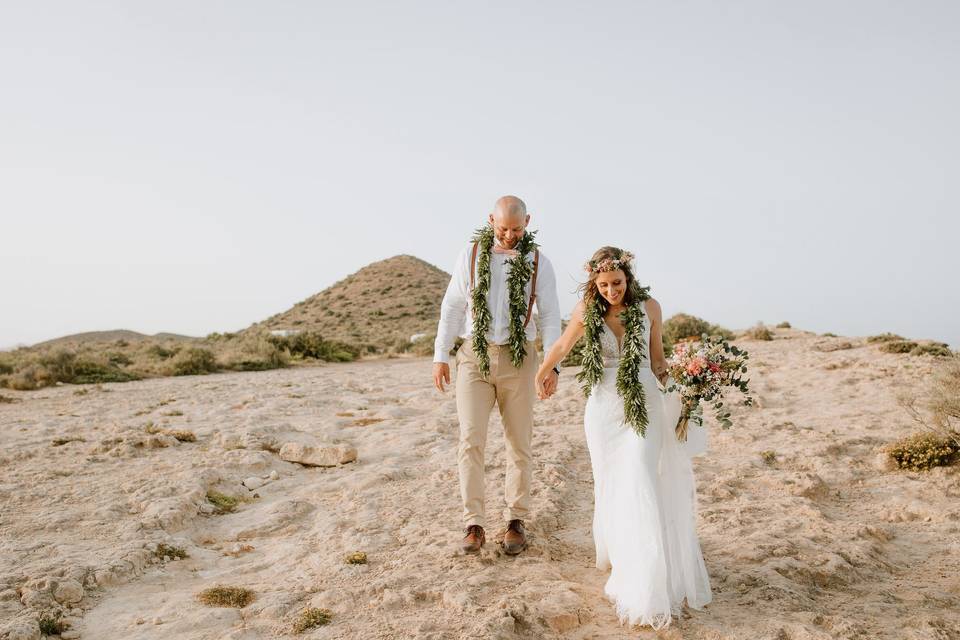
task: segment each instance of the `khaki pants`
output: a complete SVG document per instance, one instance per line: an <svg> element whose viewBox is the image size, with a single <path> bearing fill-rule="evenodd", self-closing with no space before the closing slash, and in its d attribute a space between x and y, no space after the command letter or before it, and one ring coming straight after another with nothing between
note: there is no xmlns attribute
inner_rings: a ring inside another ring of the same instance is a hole
<svg viewBox="0 0 960 640"><path fill-rule="evenodd" d="M526 356L520 369L512 365L509 346L489 345L490 372L486 380L481 376L471 343L467 340L457 354L456 398L460 428L458 455L459 475L465 525L485 525L484 499L485 495L484 457L489 417L495 402L498 407L504 427L507 459L505 489L506 505L505 520L525 519L529 510L532 473L532 451L531 447L534 400L536 396L535 375L539 363L534 343L528 341Z"/></svg>

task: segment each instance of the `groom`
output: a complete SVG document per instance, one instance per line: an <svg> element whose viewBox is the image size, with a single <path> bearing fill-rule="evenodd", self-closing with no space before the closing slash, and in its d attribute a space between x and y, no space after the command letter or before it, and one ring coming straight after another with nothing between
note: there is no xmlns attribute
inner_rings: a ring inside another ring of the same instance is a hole
<svg viewBox="0 0 960 640"><path fill-rule="evenodd" d="M460 429L458 467L466 535L461 546L468 552L477 552L485 542L485 514L484 455L490 411L496 403L504 426L507 460L505 495L507 528L503 543L505 553L518 555L526 546L523 520L529 512L532 471L531 445L537 357L535 348L536 326L531 320L534 303L538 310L543 333L543 348L547 352L562 332L554 269L534 241L534 232L525 231L530 219L523 201L513 196L504 196L497 201L487 223L461 251L441 305L441 314L435 345L433 372L435 386L442 392L451 380L448 355L458 335L466 339L456 356L456 398ZM558 368L546 379L545 390L550 394L557 387Z"/></svg>

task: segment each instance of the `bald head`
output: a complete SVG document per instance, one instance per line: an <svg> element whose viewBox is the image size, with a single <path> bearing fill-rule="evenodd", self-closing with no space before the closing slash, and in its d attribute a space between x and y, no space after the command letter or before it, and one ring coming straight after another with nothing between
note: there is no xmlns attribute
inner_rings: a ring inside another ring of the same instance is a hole
<svg viewBox="0 0 960 640"><path fill-rule="evenodd" d="M513 218L525 218L527 214L526 205L520 198L510 195L506 195L497 200L494 207L494 216L496 217L498 213L503 216L507 216Z"/></svg>
<svg viewBox="0 0 960 640"><path fill-rule="evenodd" d="M526 211L526 206L522 200L515 196L508 195L499 198L495 204L493 212L489 215L489 221L493 229L498 243L505 248L513 248L522 236L529 221L529 216Z"/></svg>

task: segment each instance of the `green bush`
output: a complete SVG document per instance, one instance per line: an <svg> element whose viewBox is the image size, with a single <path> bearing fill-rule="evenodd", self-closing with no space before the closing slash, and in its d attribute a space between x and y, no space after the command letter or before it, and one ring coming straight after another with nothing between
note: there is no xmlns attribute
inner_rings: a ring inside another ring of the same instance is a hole
<svg viewBox="0 0 960 640"><path fill-rule="evenodd" d="M915 471L925 471L937 466L946 466L955 462L960 452L960 444L958 444L958 433L951 438L932 433L919 433L886 446L885 451L896 463L899 468Z"/></svg>
<svg viewBox="0 0 960 640"><path fill-rule="evenodd" d="M186 375L197 375L215 372L219 369L213 352L205 348L191 347L177 355L173 362L173 375L177 376Z"/></svg>

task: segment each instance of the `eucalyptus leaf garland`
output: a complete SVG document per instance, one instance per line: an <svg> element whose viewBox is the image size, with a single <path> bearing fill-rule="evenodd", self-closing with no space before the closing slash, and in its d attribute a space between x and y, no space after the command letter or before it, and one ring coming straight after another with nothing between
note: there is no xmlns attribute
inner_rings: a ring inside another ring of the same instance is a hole
<svg viewBox="0 0 960 640"><path fill-rule="evenodd" d="M532 276L533 266L528 257L531 252L536 250L535 231L526 231L516 245L517 256L504 261L508 268L507 287L509 307L509 345L512 364L519 369L526 356L526 334L524 325L526 318L528 305L525 288ZM478 243L477 274L472 294L473 328L472 344L481 375L485 378L489 375L490 367L487 338L492 318L487 299L491 281L490 261L494 239L493 227L485 226L475 231L472 241Z"/></svg>
<svg viewBox="0 0 960 640"><path fill-rule="evenodd" d="M644 342L644 317L643 304L649 297L649 287L634 286L634 300L620 315L625 331L616 381L617 390L624 402L624 422L632 427L640 437L645 437L648 418L644 388L640 379L641 371L649 366L646 360L647 346ZM596 298L584 307L584 342L581 371L576 375L585 395L589 396L593 388L602 381L603 373L602 345L600 336L604 328L604 310L598 293Z"/></svg>

